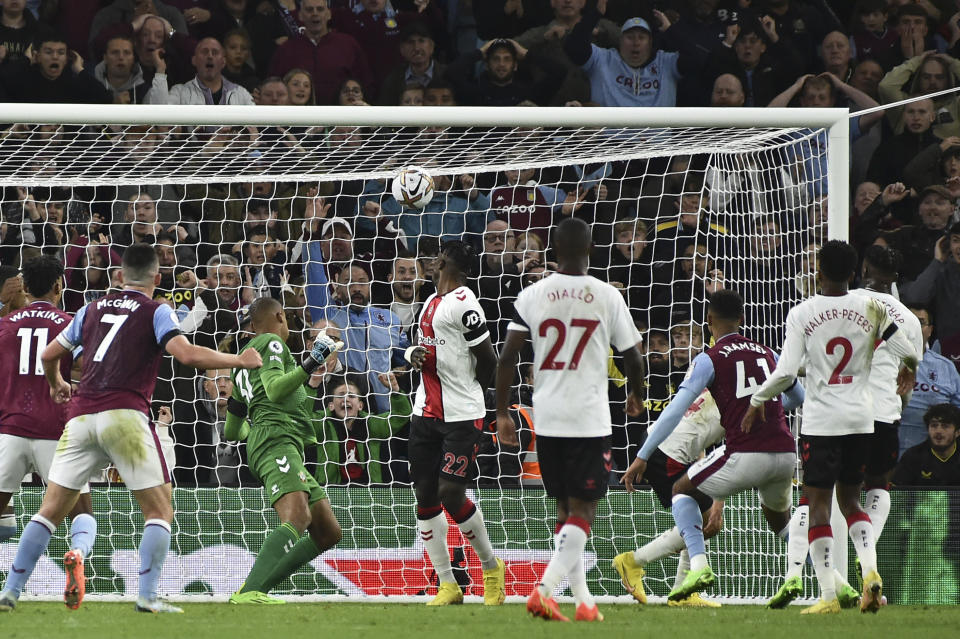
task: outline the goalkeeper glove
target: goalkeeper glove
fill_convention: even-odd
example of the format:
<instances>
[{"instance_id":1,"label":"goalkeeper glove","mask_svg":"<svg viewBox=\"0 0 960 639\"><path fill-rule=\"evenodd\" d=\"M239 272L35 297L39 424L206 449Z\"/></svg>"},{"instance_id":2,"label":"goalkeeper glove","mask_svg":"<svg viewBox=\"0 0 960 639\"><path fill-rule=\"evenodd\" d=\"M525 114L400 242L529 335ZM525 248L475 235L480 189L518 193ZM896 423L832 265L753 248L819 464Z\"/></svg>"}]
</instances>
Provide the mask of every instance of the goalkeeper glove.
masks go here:
<instances>
[{"instance_id":1,"label":"goalkeeper glove","mask_svg":"<svg viewBox=\"0 0 960 639\"><path fill-rule=\"evenodd\" d=\"M324 329L317 335L309 352L304 355L301 365L308 374L312 373L343 347L343 342L335 340L327 335Z\"/></svg>"}]
</instances>

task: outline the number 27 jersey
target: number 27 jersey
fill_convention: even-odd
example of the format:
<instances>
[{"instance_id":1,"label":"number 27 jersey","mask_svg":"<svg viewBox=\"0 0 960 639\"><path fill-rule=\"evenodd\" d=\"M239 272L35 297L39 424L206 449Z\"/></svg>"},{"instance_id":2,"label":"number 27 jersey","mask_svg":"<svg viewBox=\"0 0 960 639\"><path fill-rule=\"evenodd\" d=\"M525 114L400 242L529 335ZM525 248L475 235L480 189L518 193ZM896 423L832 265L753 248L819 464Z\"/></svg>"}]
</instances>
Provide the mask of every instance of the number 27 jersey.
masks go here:
<instances>
[{"instance_id":1,"label":"number 27 jersey","mask_svg":"<svg viewBox=\"0 0 960 639\"><path fill-rule=\"evenodd\" d=\"M610 285L591 276L556 273L523 290L515 302L516 317L509 325L509 330L529 332L534 352L534 388L533 401L537 435L560 437L598 437L612 433L608 395L608 364L610 344L622 352L642 341L620 292Z\"/></svg>"}]
</instances>

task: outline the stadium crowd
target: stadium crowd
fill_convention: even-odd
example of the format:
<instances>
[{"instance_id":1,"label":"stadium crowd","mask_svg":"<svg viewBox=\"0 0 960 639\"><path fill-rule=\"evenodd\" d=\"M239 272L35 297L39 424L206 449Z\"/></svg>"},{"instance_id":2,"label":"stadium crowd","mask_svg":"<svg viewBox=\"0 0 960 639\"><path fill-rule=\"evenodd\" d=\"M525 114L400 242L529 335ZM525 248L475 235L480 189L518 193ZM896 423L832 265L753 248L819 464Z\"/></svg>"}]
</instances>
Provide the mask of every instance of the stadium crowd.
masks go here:
<instances>
[{"instance_id":1,"label":"stadium crowd","mask_svg":"<svg viewBox=\"0 0 960 639\"><path fill-rule=\"evenodd\" d=\"M724 285L740 289L746 301L746 330L760 341L779 348L787 310L814 291L815 252L826 234L824 150L819 135L799 139L792 164L759 152L739 170L720 170L697 155L483 174L436 175L434 197L421 212L401 207L383 181L258 182L106 187L7 187L0 202L0 314L24 305L17 267L39 252L60 257L66 268L65 310L71 313L114 288L123 248L139 241L155 245L163 278L157 293L177 311L183 330L198 344L233 351L249 337L245 308L258 296L274 296L287 310L291 351L301 352L319 329L344 340L341 359L311 375L318 446L306 454L321 484L408 481L405 438L415 382L402 353L412 342L421 304L434 290L434 261L445 239L467 239L477 251L476 287L495 345L501 345L517 293L555 268L550 231L563 218L575 215L592 225L596 249L591 272L621 289L644 337L648 378L643 415L625 415L622 365L612 356L610 370L616 468L625 469L704 344L704 301ZM0 19L0 102L155 104L568 106L848 107L854 112L960 86L960 11L948 0L828 2L817 0L196 0L2 0ZM900 429L901 451L928 445L927 408L945 403L960 407L960 94L947 93L851 118L850 237L859 250L879 242L900 254L899 294L921 320L928 346ZM169 421L176 444L178 484L251 484L243 446L222 436L232 383L228 370L195 372L167 358L154 399ZM169 128L144 126L105 130L107 160L148 145L183 161L222 150L236 130L202 128L174 137ZM525 455L533 446L529 369L523 367L514 410L521 447L502 453L491 432L478 458L481 482L536 482L537 468ZM245 159L325 148L351 153L369 134L357 128L252 130ZM76 133L71 127L7 125L0 143L15 159L19 144L70 145ZM935 458L955 466L959 460L938 430ZM53 162L40 153L23 162Z\"/></svg>"}]
</instances>

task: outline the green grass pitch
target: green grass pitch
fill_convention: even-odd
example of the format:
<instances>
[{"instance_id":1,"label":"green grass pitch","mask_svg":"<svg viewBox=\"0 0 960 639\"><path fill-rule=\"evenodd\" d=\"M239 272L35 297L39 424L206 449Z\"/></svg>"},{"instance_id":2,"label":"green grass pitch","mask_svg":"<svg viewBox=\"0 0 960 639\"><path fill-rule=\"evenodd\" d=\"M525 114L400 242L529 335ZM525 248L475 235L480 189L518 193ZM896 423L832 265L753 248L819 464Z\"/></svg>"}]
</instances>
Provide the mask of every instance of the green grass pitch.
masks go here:
<instances>
[{"instance_id":1,"label":"green grass pitch","mask_svg":"<svg viewBox=\"0 0 960 639\"><path fill-rule=\"evenodd\" d=\"M24 601L14 612L0 616L0 632L4 639L107 639L115 637L126 639L239 639L323 637L401 639L420 639L436 637L524 639L591 636L607 639L627 637L697 638L778 639L881 637L951 637L960 629L960 607L940 606L889 606L876 615L864 615L855 610L827 616L801 616L798 605L781 611L770 611L758 606L726 606L718 610L675 609L660 605L601 605L606 620L600 625L550 622L529 618L521 604L506 605L491 609L476 604L443 608L428 608L421 604L310 603L279 606L234 606L212 603L184 604L184 615L147 615L133 612L133 603L112 603L86 602L79 611L67 611L62 604ZM562 610L572 616L573 605L561 605Z\"/></svg>"}]
</instances>

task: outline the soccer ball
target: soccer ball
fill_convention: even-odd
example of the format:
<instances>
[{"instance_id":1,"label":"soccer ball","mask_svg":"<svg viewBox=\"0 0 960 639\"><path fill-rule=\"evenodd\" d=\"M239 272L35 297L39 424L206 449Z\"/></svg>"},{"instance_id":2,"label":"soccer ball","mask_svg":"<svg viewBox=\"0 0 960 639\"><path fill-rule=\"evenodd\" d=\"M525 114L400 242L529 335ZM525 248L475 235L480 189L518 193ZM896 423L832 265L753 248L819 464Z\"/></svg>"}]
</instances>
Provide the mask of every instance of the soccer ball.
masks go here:
<instances>
[{"instance_id":1,"label":"soccer ball","mask_svg":"<svg viewBox=\"0 0 960 639\"><path fill-rule=\"evenodd\" d=\"M402 205L411 208L422 209L429 203L433 196L434 190L434 179L422 168L411 165L402 169L393 180L391 189L393 197Z\"/></svg>"}]
</instances>

